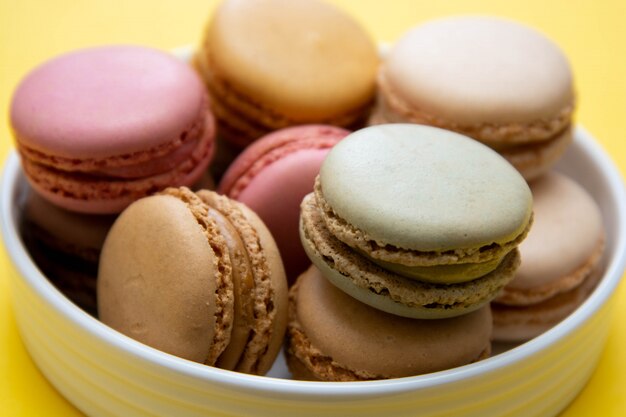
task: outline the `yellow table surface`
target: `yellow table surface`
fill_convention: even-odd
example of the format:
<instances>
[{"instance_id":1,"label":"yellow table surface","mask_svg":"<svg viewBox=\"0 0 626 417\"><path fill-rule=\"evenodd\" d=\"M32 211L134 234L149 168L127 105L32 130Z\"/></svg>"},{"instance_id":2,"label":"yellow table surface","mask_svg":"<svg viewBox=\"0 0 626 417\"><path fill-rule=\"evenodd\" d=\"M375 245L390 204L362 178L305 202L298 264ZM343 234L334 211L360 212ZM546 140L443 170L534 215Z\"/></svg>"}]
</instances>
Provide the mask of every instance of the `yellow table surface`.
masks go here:
<instances>
[{"instance_id":1,"label":"yellow table surface","mask_svg":"<svg viewBox=\"0 0 626 417\"><path fill-rule=\"evenodd\" d=\"M413 25L432 18L454 14L492 14L517 19L543 31L561 46L570 59L574 70L579 100L576 120L585 126L611 155L623 174L626 169L626 24L626 0L579 1L565 0L488 1L454 0L377 1L373 0L335 0L337 4L363 23L377 40L393 41ZM0 0L0 161L4 161L13 145L7 120L11 94L20 79L34 66L60 53L83 47L115 43L132 43L167 49L186 44L197 43L206 21L217 2L210 0L197 1L165 0L98 1L62 0L20 1ZM4 250L0 250L0 416L70 416L81 415L43 377L29 357L20 339L11 307L11 300L6 271L7 260ZM626 328L621 320L626 314L626 285L621 285L608 341L597 370L584 390L562 415L566 417L591 416L626 416Z\"/></svg>"}]
</instances>

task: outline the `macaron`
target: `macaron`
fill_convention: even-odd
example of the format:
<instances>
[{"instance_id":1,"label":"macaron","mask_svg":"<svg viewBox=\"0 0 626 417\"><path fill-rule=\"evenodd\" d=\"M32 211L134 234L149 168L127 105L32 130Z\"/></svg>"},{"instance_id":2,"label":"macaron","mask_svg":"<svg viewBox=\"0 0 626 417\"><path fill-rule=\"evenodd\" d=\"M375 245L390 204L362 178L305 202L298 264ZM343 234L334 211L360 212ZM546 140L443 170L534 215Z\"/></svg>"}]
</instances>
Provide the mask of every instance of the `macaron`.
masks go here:
<instances>
[{"instance_id":1,"label":"macaron","mask_svg":"<svg viewBox=\"0 0 626 417\"><path fill-rule=\"evenodd\" d=\"M438 320L422 320L410 319L386 313L362 303L339 290L325 279L317 268L312 267L301 275L290 291L288 336L286 348L288 365L294 379L332 381L356 381L405 377L439 371L471 363L488 357L491 349L490 339L492 327L490 308L486 306L463 316Z\"/></svg>"},{"instance_id":2,"label":"macaron","mask_svg":"<svg viewBox=\"0 0 626 417\"><path fill-rule=\"evenodd\" d=\"M572 115L575 108L575 97L572 72L567 59L556 44L534 29L506 19L483 16L460 16L434 20L415 27L404 35L390 48L378 76L379 100L370 122L374 124L395 122L427 124L462 133L486 144L501 153L529 180L546 172L559 158L572 140Z\"/></svg>"},{"instance_id":3,"label":"macaron","mask_svg":"<svg viewBox=\"0 0 626 417\"><path fill-rule=\"evenodd\" d=\"M98 278L98 303L100 319L107 325L145 344L182 358L227 369L254 374L264 374L269 370L282 345L287 316L287 285L279 253L269 233L257 216L244 206L227 198L205 190L198 195L183 187L167 189L159 194L141 199L132 204L119 216L106 239L102 252Z\"/></svg>"},{"instance_id":4,"label":"macaron","mask_svg":"<svg viewBox=\"0 0 626 417\"><path fill-rule=\"evenodd\" d=\"M600 209L586 190L570 178L557 172L551 172L530 183L534 199L535 222L527 238L520 246L522 261L514 279L506 285L502 292L494 301L495 339L502 341L524 341L536 336L559 322L580 305L595 286L601 270L605 236Z\"/></svg>"},{"instance_id":5,"label":"macaron","mask_svg":"<svg viewBox=\"0 0 626 417\"><path fill-rule=\"evenodd\" d=\"M168 53L145 47L121 45L90 48L67 53L42 64L25 77L15 91L10 110L11 125L26 177L36 192L54 204L71 211L103 214L120 212L133 201L169 186L191 185L199 179L205 171L213 153L215 123L202 82L193 69Z\"/></svg>"},{"instance_id":6,"label":"macaron","mask_svg":"<svg viewBox=\"0 0 626 417\"><path fill-rule=\"evenodd\" d=\"M301 125L275 131L259 139L245 149L229 167L219 184L218 191L249 206L263 221L271 232L280 250L289 281L294 282L298 275L308 268L310 262L301 245L299 235L299 224L300 204L305 195L313 191L314 181L329 150L350 132L342 128L326 125Z\"/></svg>"},{"instance_id":7,"label":"macaron","mask_svg":"<svg viewBox=\"0 0 626 417\"><path fill-rule=\"evenodd\" d=\"M31 256L39 269L65 296L84 310L93 315L97 313L96 296L96 282L99 256L105 238L116 217L112 215L91 215L67 211L50 203L38 194L29 190L24 204L20 226L21 234Z\"/></svg>"},{"instance_id":8,"label":"macaron","mask_svg":"<svg viewBox=\"0 0 626 417\"><path fill-rule=\"evenodd\" d=\"M362 129L346 137L331 150L324 161L315 185L315 191L303 200L301 208L301 240L309 258L333 284L361 301L387 312L413 318L441 318L465 314L487 304L510 281L519 262L517 247L527 234L532 220L532 195L524 179L505 159L489 148L463 135L433 127L408 124L388 124Z\"/></svg>"},{"instance_id":9,"label":"macaron","mask_svg":"<svg viewBox=\"0 0 626 417\"><path fill-rule=\"evenodd\" d=\"M208 88L218 120L220 135L241 148L271 131L297 124L321 123L347 127L365 123L374 99L376 73L379 59L376 45L362 26L346 13L326 3L315 0L292 1L288 0L226 0L219 4L209 22L194 61Z\"/></svg>"}]
</instances>

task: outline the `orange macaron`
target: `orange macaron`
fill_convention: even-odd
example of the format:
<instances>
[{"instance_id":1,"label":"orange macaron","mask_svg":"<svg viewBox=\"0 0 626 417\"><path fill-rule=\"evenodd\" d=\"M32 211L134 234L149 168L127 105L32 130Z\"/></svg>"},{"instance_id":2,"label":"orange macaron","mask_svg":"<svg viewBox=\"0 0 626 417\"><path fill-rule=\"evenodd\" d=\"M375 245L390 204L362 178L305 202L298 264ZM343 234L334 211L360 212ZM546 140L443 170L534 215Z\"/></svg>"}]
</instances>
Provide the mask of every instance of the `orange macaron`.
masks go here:
<instances>
[{"instance_id":1,"label":"orange macaron","mask_svg":"<svg viewBox=\"0 0 626 417\"><path fill-rule=\"evenodd\" d=\"M378 51L375 43L357 21L339 9L318 0L291 1L287 0L228 0L220 3L208 25L203 39L194 60L212 98L221 136L237 146L243 147L270 131L297 124L318 123L348 127L364 123L374 99L376 70L378 66Z\"/></svg>"}]
</instances>

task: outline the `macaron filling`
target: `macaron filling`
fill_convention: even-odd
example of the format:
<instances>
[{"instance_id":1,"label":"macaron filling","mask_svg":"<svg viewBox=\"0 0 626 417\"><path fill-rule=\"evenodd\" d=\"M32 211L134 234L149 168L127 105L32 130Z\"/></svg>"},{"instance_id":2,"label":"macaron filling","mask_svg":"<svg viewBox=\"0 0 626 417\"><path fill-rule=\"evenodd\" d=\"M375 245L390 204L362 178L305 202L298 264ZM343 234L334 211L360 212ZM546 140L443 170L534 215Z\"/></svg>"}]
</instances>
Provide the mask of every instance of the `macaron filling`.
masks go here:
<instances>
[{"instance_id":1,"label":"macaron filling","mask_svg":"<svg viewBox=\"0 0 626 417\"><path fill-rule=\"evenodd\" d=\"M344 113L330 117L308 118L294 118L264 104L253 97L239 91L232 85L225 80L221 80L215 72L205 61L202 57L196 57L196 64L199 68L208 90L213 98L212 108L219 121L221 133L226 134L238 144L244 145L266 134L271 131L296 125L310 123L317 123L349 127L364 121L372 105L371 101Z\"/></svg>"},{"instance_id":2,"label":"macaron filling","mask_svg":"<svg viewBox=\"0 0 626 417\"><path fill-rule=\"evenodd\" d=\"M596 267L586 278L582 284L568 291L558 293L547 299L533 304L523 305L510 305L493 302L491 305L494 323L493 340L499 342L522 342L535 337L550 329L564 319L581 305L595 288L602 275L601 268Z\"/></svg>"},{"instance_id":3,"label":"macaron filling","mask_svg":"<svg viewBox=\"0 0 626 417\"><path fill-rule=\"evenodd\" d=\"M409 266L397 263L390 262L374 258L360 249L355 249L363 256L385 269L407 278L419 280L420 281L444 284L449 284L460 283L470 281L481 277L496 269L506 255L482 262L472 263L465 263L444 265L422 266Z\"/></svg>"},{"instance_id":4,"label":"macaron filling","mask_svg":"<svg viewBox=\"0 0 626 417\"><path fill-rule=\"evenodd\" d=\"M253 293L249 297L252 304L254 323L252 327L252 331L246 341L247 342L234 370L249 373L259 373L261 364L271 340L274 318L277 314L273 304L274 291L271 280L271 272L256 232L236 202L218 194L207 190L200 190L197 194L201 200L224 216L237 232L245 247L250 264L255 287ZM247 309L247 305L243 310L244 315Z\"/></svg>"},{"instance_id":5,"label":"macaron filling","mask_svg":"<svg viewBox=\"0 0 626 417\"><path fill-rule=\"evenodd\" d=\"M208 216L212 218L226 242L232 265L234 297L234 311L233 324L230 341L228 345L217 359L216 366L231 370L235 369L244 351L254 326L254 298L255 284L249 257L242 241L236 230L226 217L216 210L209 206Z\"/></svg>"},{"instance_id":6,"label":"macaron filling","mask_svg":"<svg viewBox=\"0 0 626 417\"><path fill-rule=\"evenodd\" d=\"M20 152L23 157L37 163L63 171L118 178L134 178L154 175L171 169L189 157L198 148L206 147L205 141L215 132L215 122L205 99L196 118L191 125L181 130L180 134L151 148L138 151L94 157L75 156L70 153L61 154L46 150L39 150L24 138L20 138L20 132L14 131Z\"/></svg>"},{"instance_id":7,"label":"macaron filling","mask_svg":"<svg viewBox=\"0 0 626 417\"><path fill-rule=\"evenodd\" d=\"M159 193L159 195L166 195L174 197L185 203L208 237L208 241L217 261L217 267L214 274L216 285L215 325L216 329L215 336L207 354L205 364L214 365L221 353L226 349L230 342L234 318L234 301L233 270L227 242L213 218L208 215L208 207L189 189L183 187L179 188L168 188Z\"/></svg>"},{"instance_id":8,"label":"macaron filling","mask_svg":"<svg viewBox=\"0 0 626 417\"><path fill-rule=\"evenodd\" d=\"M250 183L255 178L269 166L296 152L312 150L323 150L331 148L344 136L350 132L335 127L316 125L306 125L311 128L311 132L306 132L304 127L294 128L293 137L288 128L276 133L277 140L272 141L270 146L265 146L264 142L257 142L246 149L246 153L241 156L240 168L227 171L220 184L220 192L227 194L233 199L237 199ZM305 132L311 136L299 137ZM247 154L251 157L246 158Z\"/></svg>"},{"instance_id":9,"label":"macaron filling","mask_svg":"<svg viewBox=\"0 0 626 417\"><path fill-rule=\"evenodd\" d=\"M514 273L520 262L519 252L516 248L509 252L495 270L479 278L466 282L451 284L438 284L409 279L379 266L358 253L330 233L322 218L321 211L316 204L315 195L311 193L305 197L301 205L300 234L303 247L311 260L328 280L340 289L367 304L390 313L410 318L441 318L457 316L476 310L491 301L513 277Z\"/></svg>"},{"instance_id":10,"label":"macaron filling","mask_svg":"<svg viewBox=\"0 0 626 417\"><path fill-rule=\"evenodd\" d=\"M32 186L43 196L50 201L64 207L68 205L68 199L74 200L70 203L75 211L90 213L114 213L119 212L133 201L165 187L177 185L182 186L189 186L196 182L203 174L210 161L213 153L214 121L212 115L207 115L204 119L207 126L202 132L203 136L191 153L186 159L170 170L146 177L127 179L60 170L34 162L26 158L22 160L24 170ZM99 204L94 207L94 201Z\"/></svg>"},{"instance_id":11,"label":"macaron filling","mask_svg":"<svg viewBox=\"0 0 626 417\"><path fill-rule=\"evenodd\" d=\"M503 257L524 240L532 224L532 211L528 210L523 220L519 224L516 229L494 241L481 245L456 248L439 248L431 250L423 250L397 247L393 243L376 240L344 219L333 209L324 196L321 177L317 176L314 191L316 203L328 230L338 239L352 248L366 254L370 258L384 262L380 265L387 267L394 264L400 265L395 269L415 278L421 273L428 280L433 280L439 275L450 282L461 282L472 278L463 279L464 269L475 279L477 273L486 271L483 275L491 271L497 267ZM443 268L439 271L435 270L431 273L424 272L428 267L449 266L454 266L454 268ZM412 270L412 266L421 268Z\"/></svg>"},{"instance_id":12,"label":"macaron filling","mask_svg":"<svg viewBox=\"0 0 626 417\"><path fill-rule=\"evenodd\" d=\"M402 97L400 90L391 83L383 70L379 75L378 80L381 93L377 103L376 116L378 123L407 123L423 124L457 132L476 139L495 149L509 148L523 144L548 142L557 138L570 127L574 108L574 102L568 103L556 114L549 118L536 119L524 122L506 122L497 123L491 122L461 123L441 117L407 103Z\"/></svg>"}]
</instances>

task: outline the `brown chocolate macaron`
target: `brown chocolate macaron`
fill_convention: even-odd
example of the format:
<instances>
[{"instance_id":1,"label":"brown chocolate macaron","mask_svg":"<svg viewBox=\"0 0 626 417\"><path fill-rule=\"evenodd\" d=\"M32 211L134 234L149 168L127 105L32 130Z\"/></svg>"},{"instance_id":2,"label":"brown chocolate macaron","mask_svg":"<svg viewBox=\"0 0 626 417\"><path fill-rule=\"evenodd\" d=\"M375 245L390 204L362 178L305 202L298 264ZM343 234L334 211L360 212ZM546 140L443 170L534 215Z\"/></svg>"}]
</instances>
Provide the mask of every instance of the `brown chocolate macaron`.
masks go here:
<instances>
[{"instance_id":1,"label":"brown chocolate macaron","mask_svg":"<svg viewBox=\"0 0 626 417\"><path fill-rule=\"evenodd\" d=\"M358 301L338 289L327 280L316 267L312 266L300 276L290 291L287 361L294 378L308 380L343 381L355 381L404 377L434 372L471 363L487 357L491 351L490 339L492 328L490 308L487 306L465 315L447 319L433 320L410 319L383 312Z\"/></svg>"},{"instance_id":2,"label":"brown chocolate macaron","mask_svg":"<svg viewBox=\"0 0 626 417\"><path fill-rule=\"evenodd\" d=\"M280 349L286 325L287 301L286 279L278 251L271 236L261 221L244 206L208 191L201 191L199 196L184 187L167 189L161 193L135 202L122 213L109 233L103 248L98 278L98 297L100 318L106 324L139 341L163 351L189 360L247 373L266 374Z\"/></svg>"},{"instance_id":3,"label":"brown chocolate macaron","mask_svg":"<svg viewBox=\"0 0 626 417\"><path fill-rule=\"evenodd\" d=\"M80 308L93 315L97 313L96 296L96 282L99 257L104 240L117 215L100 215L71 212L52 204L31 190L26 198L20 227L24 242L37 266L53 285Z\"/></svg>"}]
</instances>

